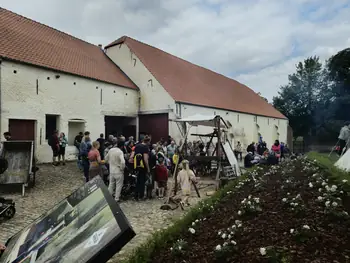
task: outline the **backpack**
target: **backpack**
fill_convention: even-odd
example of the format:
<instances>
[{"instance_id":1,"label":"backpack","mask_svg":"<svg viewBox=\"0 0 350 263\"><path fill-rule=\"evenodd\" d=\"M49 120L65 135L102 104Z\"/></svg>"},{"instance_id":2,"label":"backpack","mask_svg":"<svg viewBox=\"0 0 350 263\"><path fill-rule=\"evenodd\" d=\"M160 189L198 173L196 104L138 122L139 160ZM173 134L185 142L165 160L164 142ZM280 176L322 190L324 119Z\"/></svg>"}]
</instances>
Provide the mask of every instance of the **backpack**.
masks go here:
<instances>
[{"instance_id":1,"label":"backpack","mask_svg":"<svg viewBox=\"0 0 350 263\"><path fill-rule=\"evenodd\" d=\"M139 153L137 154L135 154L134 159L134 169L141 168L145 168L143 158L143 154Z\"/></svg>"}]
</instances>

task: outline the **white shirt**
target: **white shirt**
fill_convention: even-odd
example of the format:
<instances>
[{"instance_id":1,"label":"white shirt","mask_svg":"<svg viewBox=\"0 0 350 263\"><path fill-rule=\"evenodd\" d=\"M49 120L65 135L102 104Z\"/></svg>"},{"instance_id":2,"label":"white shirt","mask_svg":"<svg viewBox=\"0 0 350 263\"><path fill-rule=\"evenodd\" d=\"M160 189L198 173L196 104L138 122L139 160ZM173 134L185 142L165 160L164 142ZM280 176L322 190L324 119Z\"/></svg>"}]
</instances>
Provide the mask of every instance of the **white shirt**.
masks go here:
<instances>
[{"instance_id":1,"label":"white shirt","mask_svg":"<svg viewBox=\"0 0 350 263\"><path fill-rule=\"evenodd\" d=\"M340 134L338 138L339 139L346 141L349 140L350 135L350 131L348 126L344 126L344 128L343 126L340 132Z\"/></svg>"},{"instance_id":2,"label":"white shirt","mask_svg":"<svg viewBox=\"0 0 350 263\"><path fill-rule=\"evenodd\" d=\"M123 152L118 148L111 148L108 153L105 157L105 159L109 164L110 175L111 174L117 174L122 173L124 172L125 164L125 160Z\"/></svg>"}]
</instances>

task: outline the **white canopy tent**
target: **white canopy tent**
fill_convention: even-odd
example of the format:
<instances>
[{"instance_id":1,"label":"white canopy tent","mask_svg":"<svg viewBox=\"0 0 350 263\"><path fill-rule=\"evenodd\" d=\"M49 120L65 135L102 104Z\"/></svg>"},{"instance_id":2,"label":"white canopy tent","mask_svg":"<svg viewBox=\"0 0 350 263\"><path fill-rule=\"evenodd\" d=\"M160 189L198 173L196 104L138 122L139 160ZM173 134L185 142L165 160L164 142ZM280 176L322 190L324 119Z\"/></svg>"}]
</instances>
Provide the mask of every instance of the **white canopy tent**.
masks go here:
<instances>
[{"instance_id":1,"label":"white canopy tent","mask_svg":"<svg viewBox=\"0 0 350 263\"><path fill-rule=\"evenodd\" d=\"M178 122L187 123L192 126L201 126L216 127L217 125L216 121L219 121L220 123L220 127L225 128L227 128L228 127L224 120L219 116L217 115L208 115L197 114L184 118L178 119L174 119L171 121Z\"/></svg>"},{"instance_id":2,"label":"white canopy tent","mask_svg":"<svg viewBox=\"0 0 350 263\"><path fill-rule=\"evenodd\" d=\"M347 171L345 172L350 172L350 150L347 150L335 164L335 166L342 170Z\"/></svg>"}]
</instances>

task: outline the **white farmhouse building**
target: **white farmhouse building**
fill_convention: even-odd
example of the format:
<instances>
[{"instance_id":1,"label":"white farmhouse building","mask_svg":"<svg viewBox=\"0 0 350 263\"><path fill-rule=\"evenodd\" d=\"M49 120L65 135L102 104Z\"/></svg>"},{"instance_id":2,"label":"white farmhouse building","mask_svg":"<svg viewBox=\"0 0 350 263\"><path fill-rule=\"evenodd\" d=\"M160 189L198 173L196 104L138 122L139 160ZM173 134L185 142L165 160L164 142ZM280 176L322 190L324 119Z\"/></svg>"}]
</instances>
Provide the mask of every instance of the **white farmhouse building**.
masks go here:
<instances>
[{"instance_id":1,"label":"white farmhouse building","mask_svg":"<svg viewBox=\"0 0 350 263\"><path fill-rule=\"evenodd\" d=\"M276 139L287 143L288 119L248 87L234 80L184 60L151 46L128 37L124 36L105 47L105 52L135 84L139 87L141 95L139 114L148 114L147 120L151 119L149 114L154 113L154 118L159 118L163 115L162 121L167 122L168 118L186 118L195 114L212 115L219 115L232 125L231 137L242 142L244 146L252 142L257 142L260 136L271 146ZM169 128L169 132L175 139L180 137L177 125L169 121L169 125L142 127L140 124L140 130L152 134L167 134L168 130L162 131L163 127ZM212 129L205 127L198 127L192 133L211 133Z\"/></svg>"},{"instance_id":2,"label":"white farmhouse building","mask_svg":"<svg viewBox=\"0 0 350 263\"><path fill-rule=\"evenodd\" d=\"M107 116L117 116L130 117L123 119L129 129L136 127L136 119L138 111L138 91L136 86L105 54L101 48L1 8L0 13L0 83L1 135L7 131L11 131L13 139L28 140L35 140L36 156L39 162L48 162L52 160L51 148L46 141L55 129L66 133L70 145L67 149L67 158L75 157L74 137L81 131L90 131L93 139L97 139L100 133L106 133L105 122L109 130L113 129L113 118Z\"/></svg>"},{"instance_id":3,"label":"white farmhouse building","mask_svg":"<svg viewBox=\"0 0 350 263\"><path fill-rule=\"evenodd\" d=\"M151 133L154 140L171 135L177 139L181 137L177 125L169 119L192 116L197 113L221 116L232 125L232 137L246 144L257 140L261 134L269 146L276 139L287 141L288 120L280 113L253 91L239 82L171 55L163 51L128 37L123 37L112 43L102 50L101 46L94 45L4 9L0 7L0 128L1 134L7 131L11 132L13 139L24 140L34 140L36 156L39 162L51 162L51 150L46 141L55 129L62 131L68 136L69 144L67 151L68 159L75 157L74 137L81 131L90 131L92 139L97 139L100 133L109 134L113 132L136 136L140 133ZM193 133L208 133L213 131L199 126Z\"/></svg>"}]
</instances>

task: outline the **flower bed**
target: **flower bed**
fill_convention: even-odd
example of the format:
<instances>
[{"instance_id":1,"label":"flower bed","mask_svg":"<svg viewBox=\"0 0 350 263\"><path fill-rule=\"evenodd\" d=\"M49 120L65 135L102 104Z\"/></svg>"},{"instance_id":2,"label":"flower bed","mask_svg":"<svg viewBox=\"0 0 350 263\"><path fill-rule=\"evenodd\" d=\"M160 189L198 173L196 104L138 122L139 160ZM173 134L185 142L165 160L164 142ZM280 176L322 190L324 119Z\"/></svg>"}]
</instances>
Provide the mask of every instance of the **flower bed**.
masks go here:
<instances>
[{"instance_id":1,"label":"flower bed","mask_svg":"<svg viewBox=\"0 0 350 263\"><path fill-rule=\"evenodd\" d=\"M349 207L344 207L343 202L347 197L349 184L344 178L338 185L329 180L329 170L321 168L316 162L305 159L299 159L283 165L251 171L247 177L241 179L230 185L213 198L192 211L186 218L164 232L158 234L143 247L139 248L128 262L243 262L350 262L350 226Z\"/></svg>"}]
</instances>

